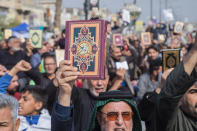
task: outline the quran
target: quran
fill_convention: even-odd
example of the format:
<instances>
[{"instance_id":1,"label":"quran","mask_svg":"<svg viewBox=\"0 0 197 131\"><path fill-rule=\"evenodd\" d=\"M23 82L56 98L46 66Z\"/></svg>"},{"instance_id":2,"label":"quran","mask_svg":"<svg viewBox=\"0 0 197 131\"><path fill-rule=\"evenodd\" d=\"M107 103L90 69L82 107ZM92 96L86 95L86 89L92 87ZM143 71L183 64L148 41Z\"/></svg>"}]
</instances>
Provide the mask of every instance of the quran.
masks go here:
<instances>
[{"instance_id":1,"label":"quran","mask_svg":"<svg viewBox=\"0 0 197 131\"><path fill-rule=\"evenodd\" d=\"M167 69L174 68L180 63L180 58L181 60L180 55L180 49L164 49L166 50L162 50L162 61L163 65L162 66L162 70L163 72L167 70Z\"/></svg>"},{"instance_id":2,"label":"quran","mask_svg":"<svg viewBox=\"0 0 197 131\"><path fill-rule=\"evenodd\" d=\"M40 30L30 30L30 36L29 40L32 46L32 47L37 48L42 48L42 31Z\"/></svg>"},{"instance_id":3,"label":"quran","mask_svg":"<svg viewBox=\"0 0 197 131\"><path fill-rule=\"evenodd\" d=\"M106 32L106 22L103 20L82 20L80 21L67 21L66 24L66 30L65 51L65 59L67 60L71 60L72 66L77 67L77 68L80 73L81 74L77 77L80 79L90 78L93 79L104 79L105 77L105 67L104 63L105 59L105 52Z\"/></svg>"},{"instance_id":4,"label":"quran","mask_svg":"<svg viewBox=\"0 0 197 131\"><path fill-rule=\"evenodd\" d=\"M142 43L143 45L147 45L147 46L151 45L151 37L150 32L142 32L141 35Z\"/></svg>"},{"instance_id":5,"label":"quran","mask_svg":"<svg viewBox=\"0 0 197 131\"><path fill-rule=\"evenodd\" d=\"M122 35L120 34L113 34L113 44L120 46L123 46Z\"/></svg>"}]
</instances>

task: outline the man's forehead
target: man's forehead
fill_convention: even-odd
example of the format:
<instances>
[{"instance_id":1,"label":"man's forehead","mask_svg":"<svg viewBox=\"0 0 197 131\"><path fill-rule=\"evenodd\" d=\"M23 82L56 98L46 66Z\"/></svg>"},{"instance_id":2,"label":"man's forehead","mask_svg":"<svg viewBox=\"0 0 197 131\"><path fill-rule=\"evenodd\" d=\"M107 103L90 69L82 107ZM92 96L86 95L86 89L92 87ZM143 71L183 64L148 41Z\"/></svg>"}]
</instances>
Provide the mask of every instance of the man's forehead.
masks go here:
<instances>
[{"instance_id":1,"label":"man's forehead","mask_svg":"<svg viewBox=\"0 0 197 131\"><path fill-rule=\"evenodd\" d=\"M16 74L12 79L12 81L17 80L18 80L18 76Z\"/></svg>"},{"instance_id":2,"label":"man's forehead","mask_svg":"<svg viewBox=\"0 0 197 131\"><path fill-rule=\"evenodd\" d=\"M22 93L22 97L32 97L32 94L28 91L26 91Z\"/></svg>"},{"instance_id":3,"label":"man's forehead","mask_svg":"<svg viewBox=\"0 0 197 131\"><path fill-rule=\"evenodd\" d=\"M196 83L190 87L189 90L192 89L197 89L197 83Z\"/></svg>"},{"instance_id":4,"label":"man's forehead","mask_svg":"<svg viewBox=\"0 0 197 131\"><path fill-rule=\"evenodd\" d=\"M1 118L0 116L0 122L8 122L11 118L11 111L10 107L3 107L5 108L0 108L0 114Z\"/></svg>"},{"instance_id":5,"label":"man's forehead","mask_svg":"<svg viewBox=\"0 0 197 131\"><path fill-rule=\"evenodd\" d=\"M127 103L123 101L117 101L115 102L110 102L105 105L104 106L102 109L102 111L108 111L106 112L111 111L132 111L131 106Z\"/></svg>"}]
</instances>

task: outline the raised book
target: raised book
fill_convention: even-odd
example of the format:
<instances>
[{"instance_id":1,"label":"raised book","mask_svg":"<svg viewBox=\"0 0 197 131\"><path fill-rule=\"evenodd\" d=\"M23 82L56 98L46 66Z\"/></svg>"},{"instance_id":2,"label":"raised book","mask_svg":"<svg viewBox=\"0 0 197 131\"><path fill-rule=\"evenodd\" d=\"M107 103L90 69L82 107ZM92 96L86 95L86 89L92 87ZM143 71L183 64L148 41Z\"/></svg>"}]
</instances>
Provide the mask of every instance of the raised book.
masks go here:
<instances>
[{"instance_id":1,"label":"raised book","mask_svg":"<svg viewBox=\"0 0 197 131\"><path fill-rule=\"evenodd\" d=\"M72 64L72 66L77 67L80 72L79 79L91 78L92 79L104 79L105 77L105 67L104 63L105 59L105 52L106 32L106 22L103 20L83 20L79 21L67 21L66 24L66 30L65 51L65 59L67 60L71 60Z\"/></svg>"},{"instance_id":2,"label":"raised book","mask_svg":"<svg viewBox=\"0 0 197 131\"><path fill-rule=\"evenodd\" d=\"M180 53L180 49L164 49L166 50L162 50L162 61L163 65L162 66L162 70L163 72L167 70L167 69L174 68L180 63L181 58Z\"/></svg>"},{"instance_id":3,"label":"raised book","mask_svg":"<svg viewBox=\"0 0 197 131\"><path fill-rule=\"evenodd\" d=\"M174 32L179 34L180 33L183 31L184 23L180 22L176 22L174 29Z\"/></svg>"},{"instance_id":4,"label":"raised book","mask_svg":"<svg viewBox=\"0 0 197 131\"><path fill-rule=\"evenodd\" d=\"M123 44L122 35L120 34L113 34L113 44L117 45L118 46L123 46Z\"/></svg>"},{"instance_id":5,"label":"raised book","mask_svg":"<svg viewBox=\"0 0 197 131\"><path fill-rule=\"evenodd\" d=\"M30 30L30 35L29 40L33 48L42 48L42 30Z\"/></svg>"},{"instance_id":6,"label":"raised book","mask_svg":"<svg viewBox=\"0 0 197 131\"><path fill-rule=\"evenodd\" d=\"M65 50L63 49L57 49L55 50L56 62L58 68L60 63L62 60L64 60L65 56L64 58L65 52Z\"/></svg>"},{"instance_id":7,"label":"raised book","mask_svg":"<svg viewBox=\"0 0 197 131\"><path fill-rule=\"evenodd\" d=\"M151 37L150 32L142 32L141 35L142 44L146 46L152 45L151 44Z\"/></svg>"},{"instance_id":8,"label":"raised book","mask_svg":"<svg viewBox=\"0 0 197 131\"><path fill-rule=\"evenodd\" d=\"M5 29L4 32L4 38L7 39L12 36L12 30L10 29Z\"/></svg>"}]
</instances>

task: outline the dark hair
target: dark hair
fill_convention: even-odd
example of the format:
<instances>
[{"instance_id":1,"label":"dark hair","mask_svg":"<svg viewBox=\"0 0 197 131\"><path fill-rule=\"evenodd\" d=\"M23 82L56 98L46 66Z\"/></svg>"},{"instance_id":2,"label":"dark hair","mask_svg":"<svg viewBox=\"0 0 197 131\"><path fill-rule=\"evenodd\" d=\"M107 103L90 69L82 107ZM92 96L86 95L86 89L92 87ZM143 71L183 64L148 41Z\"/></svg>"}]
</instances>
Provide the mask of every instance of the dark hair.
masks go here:
<instances>
[{"instance_id":1,"label":"dark hair","mask_svg":"<svg viewBox=\"0 0 197 131\"><path fill-rule=\"evenodd\" d=\"M46 58L53 58L55 61L55 55L51 54L47 52L43 54L42 57L45 61Z\"/></svg>"},{"instance_id":2,"label":"dark hair","mask_svg":"<svg viewBox=\"0 0 197 131\"><path fill-rule=\"evenodd\" d=\"M18 38L15 36L10 36L6 41L6 43L8 43L13 39Z\"/></svg>"},{"instance_id":3,"label":"dark hair","mask_svg":"<svg viewBox=\"0 0 197 131\"><path fill-rule=\"evenodd\" d=\"M152 73L155 69L159 69L159 66L162 66L162 63L161 58L158 58L154 60L150 60L150 64L149 73L152 74Z\"/></svg>"},{"instance_id":4,"label":"dark hair","mask_svg":"<svg viewBox=\"0 0 197 131\"><path fill-rule=\"evenodd\" d=\"M66 32L66 30L64 28L62 31L62 34L65 34Z\"/></svg>"},{"instance_id":5,"label":"dark hair","mask_svg":"<svg viewBox=\"0 0 197 131\"><path fill-rule=\"evenodd\" d=\"M47 53L49 54L47 54L43 56L44 62L45 65L45 60L48 58L50 58L54 60L55 63L56 61L56 59L54 55Z\"/></svg>"},{"instance_id":6,"label":"dark hair","mask_svg":"<svg viewBox=\"0 0 197 131\"><path fill-rule=\"evenodd\" d=\"M148 51L151 49L155 50L155 51L159 52L159 48L155 45L152 45L148 47L146 52L147 52L148 55Z\"/></svg>"},{"instance_id":7,"label":"dark hair","mask_svg":"<svg viewBox=\"0 0 197 131\"><path fill-rule=\"evenodd\" d=\"M36 102L42 102L43 104L42 108L39 110L41 110L46 107L47 101L48 99L47 90L42 88L41 86L37 85L33 86L27 86L23 89L22 89L21 93L24 93L28 91L30 95L31 93Z\"/></svg>"}]
</instances>

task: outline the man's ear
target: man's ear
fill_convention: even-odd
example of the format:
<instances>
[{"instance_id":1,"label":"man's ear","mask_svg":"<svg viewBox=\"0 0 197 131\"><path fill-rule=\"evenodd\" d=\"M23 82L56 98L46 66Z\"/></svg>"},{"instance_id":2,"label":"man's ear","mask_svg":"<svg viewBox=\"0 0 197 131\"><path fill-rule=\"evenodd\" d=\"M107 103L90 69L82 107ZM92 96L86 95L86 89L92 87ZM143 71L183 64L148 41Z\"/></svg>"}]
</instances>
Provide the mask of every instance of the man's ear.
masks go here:
<instances>
[{"instance_id":1,"label":"man's ear","mask_svg":"<svg viewBox=\"0 0 197 131\"><path fill-rule=\"evenodd\" d=\"M19 117L16 121L16 126L15 124L16 130L17 131L18 131L20 124L20 120Z\"/></svg>"},{"instance_id":2,"label":"man's ear","mask_svg":"<svg viewBox=\"0 0 197 131\"><path fill-rule=\"evenodd\" d=\"M41 111L39 110L43 107L43 103L41 102L36 102L35 108L37 111Z\"/></svg>"}]
</instances>

